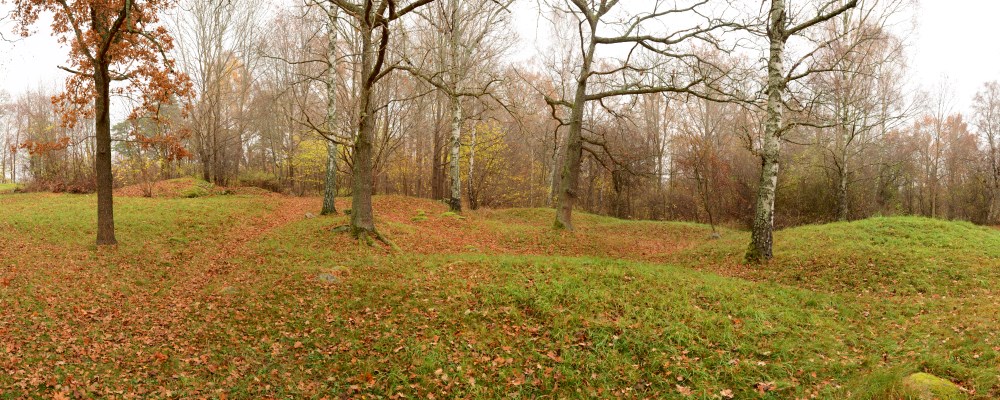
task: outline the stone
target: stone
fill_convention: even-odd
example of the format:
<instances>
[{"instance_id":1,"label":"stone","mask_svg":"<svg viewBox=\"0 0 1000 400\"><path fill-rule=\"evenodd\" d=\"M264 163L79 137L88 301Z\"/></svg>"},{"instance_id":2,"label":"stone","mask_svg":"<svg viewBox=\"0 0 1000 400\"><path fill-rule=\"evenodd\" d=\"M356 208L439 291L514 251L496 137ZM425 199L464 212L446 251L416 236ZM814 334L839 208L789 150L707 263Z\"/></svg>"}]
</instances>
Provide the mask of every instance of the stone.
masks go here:
<instances>
[{"instance_id":1,"label":"stone","mask_svg":"<svg viewBox=\"0 0 1000 400\"><path fill-rule=\"evenodd\" d=\"M316 218L316 215L310 212L311 213L306 213L305 216L306 219L312 219Z\"/></svg>"},{"instance_id":2,"label":"stone","mask_svg":"<svg viewBox=\"0 0 1000 400\"><path fill-rule=\"evenodd\" d=\"M317 276L318 280L325 283L338 283L339 279L336 275L328 273L322 273Z\"/></svg>"},{"instance_id":3,"label":"stone","mask_svg":"<svg viewBox=\"0 0 1000 400\"><path fill-rule=\"evenodd\" d=\"M903 379L902 383L904 394L919 400L956 400L965 398L962 390L957 384L933 375L923 372L911 374Z\"/></svg>"}]
</instances>

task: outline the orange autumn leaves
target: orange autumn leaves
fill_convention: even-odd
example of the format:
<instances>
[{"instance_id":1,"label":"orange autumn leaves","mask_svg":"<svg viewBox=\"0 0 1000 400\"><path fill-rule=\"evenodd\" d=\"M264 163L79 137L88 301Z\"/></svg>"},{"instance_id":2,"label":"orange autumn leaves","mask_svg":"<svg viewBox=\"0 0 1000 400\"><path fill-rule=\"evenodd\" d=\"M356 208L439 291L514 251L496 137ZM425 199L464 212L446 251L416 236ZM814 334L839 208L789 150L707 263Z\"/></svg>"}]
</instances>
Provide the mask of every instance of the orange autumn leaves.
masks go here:
<instances>
[{"instance_id":1,"label":"orange autumn leaves","mask_svg":"<svg viewBox=\"0 0 1000 400\"><path fill-rule=\"evenodd\" d=\"M173 6L174 0L1 0L14 6L13 17L17 23L16 32L24 36L32 34L31 28L43 14L52 15L51 29L60 44L69 47L68 63L59 67L69 73L64 92L53 97L52 101L61 110L62 124L72 127L81 120L94 117L95 79L101 65L108 65L107 79L118 84L112 86L111 93L134 100L137 105L130 113L129 119L146 118L159 120L161 104L178 104L178 98L190 95L191 84L187 76L174 68L175 61L166 56L174 47L174 40L159 22L159 13ZM157 138L161 142L171 142L171 139Z\"/></svg>"},{"instance_id":2,"label":"orange autumn leaves","mask_svg":"<svg viewBox=\"0 0 1000 400\"><path fill-rule=\"evenodd\" d=\"M65 136L52 141L40 141L28 140L16 146L11 146L11 153L16 152L19 148L27 150L30 155L43 155L52 151L62 150L68 147L70 143L70 138Z\"/></svg>"}]
</instances>

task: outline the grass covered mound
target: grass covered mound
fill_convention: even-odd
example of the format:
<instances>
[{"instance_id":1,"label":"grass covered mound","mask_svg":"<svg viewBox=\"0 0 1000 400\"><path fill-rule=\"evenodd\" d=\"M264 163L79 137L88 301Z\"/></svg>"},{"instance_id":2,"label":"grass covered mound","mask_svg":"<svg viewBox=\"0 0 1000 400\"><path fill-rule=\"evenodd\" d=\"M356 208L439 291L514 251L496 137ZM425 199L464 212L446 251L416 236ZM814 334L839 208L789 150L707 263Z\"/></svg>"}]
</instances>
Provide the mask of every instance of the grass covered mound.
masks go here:
<instances>
[{"instance_id":1,"label":"grass covered mound","mask_svg":"<svg viewBox=\"0 0 1000 400\"><path fill-rule=\"evenodd\" d=\"M964 222L952 222L919 217L891 217L793 228L775 232L775 259L766 265L758 266L741 265L749 234L729 232L720 243L705 243L681 258L688 264L747 279L776 282L817 290L847 293L870 293L885 296L968 296L989 294L1000 280L1000 230Z\"/></svg>"},{"instance_id":2,"label":"grass covered mound","mask_svg":"<svg viewBox=\"0 0 1000 400\"><path fill-rule=\"evenodd\" d=\"M21 186L17 184L13 183L0 183L0 194L6 194L16 192L19 188L20 190Z\"/></svg>"},{"instance_id":3,"label":"grass covered mound","mask_svg":"<svg viewBox=\"0 0 1000 400\"><path fill-rule=\"evenodd\" d=\"M208 182L200 179L187 177L160 181L153 183L133 185L124 187L115 191L115 196L132 197L155 197L178 198L192 198L203 197L221 193L223 190Z\"/></svg>"},{"instance_id":4,"label":"grass covered mound","mask_svg":"<svg viewBox=\"0 0 1000 400\"><path fill-rule=\"evenodd\" d=\"M708 227L693 224L633 222L580 214L576 233L551 231L552 211L531 209L466 212L458 219L439 203L393 196L375 198L379 226L404 250L398 253L362 245L330 229L346 222L346 216L304 218L319 208L321 200L281 197L218 196L183 200L127 198L117 202L120 246L113 252L92 250L93 196L30 194L0 199L0 334L0 397L41 396L258 398L262 397L489 398L503 397L606 398L893 398L903 396L903 379L919 371L957 383L966 398L1000 398L997 277L987 272L995 263L991 250L978 248L989 229L906 217L791 229L778 233L777 261L759 268L739 265L747 234L723 230L721 240L710 240ZM902 271L925 272L923 290ZM810 259L822 266L804 272ZM348 208L348 199L338 200L338 209ZM872 259L873 267L853 261Z\"/></svg>"}]
</instances>

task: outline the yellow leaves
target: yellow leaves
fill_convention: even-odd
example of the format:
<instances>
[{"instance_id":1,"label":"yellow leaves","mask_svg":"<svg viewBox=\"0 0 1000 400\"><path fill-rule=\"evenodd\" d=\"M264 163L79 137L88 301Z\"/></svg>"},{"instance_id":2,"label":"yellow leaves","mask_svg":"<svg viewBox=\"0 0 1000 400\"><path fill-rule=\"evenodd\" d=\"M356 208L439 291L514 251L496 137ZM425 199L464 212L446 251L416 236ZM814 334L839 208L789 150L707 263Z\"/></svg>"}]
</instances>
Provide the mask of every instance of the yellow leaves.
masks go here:
<instances>
[{"instance_id":1,"label":"yellow leaves","mask_svg":"<svg viewBox=\"0 0 1000 400\"><path fill-rule=\"evenodd\" d=\"M325 175L326 165L328 159L326 145L326 141L322 139L312 139L299 142L298 151L292 155L290 162L296 171L296 178L304 183L317 185L322 183Z\"/></svg>"}]
</instances>

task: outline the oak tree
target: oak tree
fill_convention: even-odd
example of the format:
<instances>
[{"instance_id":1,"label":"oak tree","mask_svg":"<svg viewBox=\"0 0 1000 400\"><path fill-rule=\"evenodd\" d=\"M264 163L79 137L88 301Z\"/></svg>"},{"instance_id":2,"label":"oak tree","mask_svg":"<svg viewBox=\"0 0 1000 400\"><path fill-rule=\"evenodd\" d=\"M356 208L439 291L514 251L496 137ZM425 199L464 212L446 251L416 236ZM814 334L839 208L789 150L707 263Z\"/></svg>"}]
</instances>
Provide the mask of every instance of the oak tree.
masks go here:
<instances>
[{"instance_id":1,"label":"oak tree","mask_svg":"<svg viewBox=\"0 0 1000 400\"><path fill-rule=\"evenodd\" d=\"M51 30L61 44L69 47L68 64L59 68L70 73L63 93L52 98L62 111L63 123L70 126L86 118L94 118L96 143L95 158L98 203L97 208L98 220L97 245L117 245L114 229L110 102L113 86L115 94L128 94L140 101L130 116L155 115L160 104L172 102L177 95L186 95L189 85L185 76L174 69L174 62L166 55L173 47L173 40L167 31L159 22L159 13L169 8L173 0L5 0L14 5L13 17L17 21L20 35L28 36L31 28L43 13L52 14ZM127 82L119 86L114 82Z\"/></svg>"}]
</instances>

